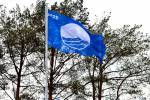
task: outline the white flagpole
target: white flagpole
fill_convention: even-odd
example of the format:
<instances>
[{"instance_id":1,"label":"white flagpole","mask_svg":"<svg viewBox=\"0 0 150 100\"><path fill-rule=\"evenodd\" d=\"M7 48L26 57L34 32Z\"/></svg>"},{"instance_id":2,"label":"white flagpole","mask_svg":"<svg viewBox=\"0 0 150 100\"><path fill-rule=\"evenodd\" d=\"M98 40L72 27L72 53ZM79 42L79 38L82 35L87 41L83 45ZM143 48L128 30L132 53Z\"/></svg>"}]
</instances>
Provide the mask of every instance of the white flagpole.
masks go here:
<instances>
[{"instance_id":1,"label":"white flagpole","mask_svg":"<svg viewBox=\"0 0 150 100\"><path fill-rule=\"evenodd\" d=\"M45 3L45 100L48 100L48 8L46 2Z\"/></svg>"}]
</instances>

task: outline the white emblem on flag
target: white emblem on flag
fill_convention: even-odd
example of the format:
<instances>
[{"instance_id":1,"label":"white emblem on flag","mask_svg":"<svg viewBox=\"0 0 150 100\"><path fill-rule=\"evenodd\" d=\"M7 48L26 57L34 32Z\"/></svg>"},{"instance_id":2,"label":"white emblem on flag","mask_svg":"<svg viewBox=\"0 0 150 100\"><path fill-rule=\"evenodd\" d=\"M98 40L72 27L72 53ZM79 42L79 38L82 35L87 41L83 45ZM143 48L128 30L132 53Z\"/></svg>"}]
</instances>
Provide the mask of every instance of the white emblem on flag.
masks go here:
<instances>
[{"instance_id":1,"label":"white emblem on flag","mask_svg":"<svg viewBox=\"0 0 150 100\"><path fill-rule=\"evenodd\" d=\"M64 44L74 49L76 49L80 50L86 48L90 43L90 38L88 33L82 28L78 25L73 23L69 23L71 24L67 24L61 27L61 37Z\"/></svg>"}]
</instances>

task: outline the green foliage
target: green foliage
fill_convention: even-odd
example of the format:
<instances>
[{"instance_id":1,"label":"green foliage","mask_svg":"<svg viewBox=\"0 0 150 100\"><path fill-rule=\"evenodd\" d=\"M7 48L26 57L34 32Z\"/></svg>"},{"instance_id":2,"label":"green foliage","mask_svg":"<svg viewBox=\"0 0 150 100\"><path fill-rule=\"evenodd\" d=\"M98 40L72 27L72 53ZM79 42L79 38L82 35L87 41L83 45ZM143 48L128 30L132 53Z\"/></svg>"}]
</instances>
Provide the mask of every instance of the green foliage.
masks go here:
<instances>
[{"instance_id":1,"label":"green foliage","mask_svg":"<svg viewBox=\"0 0 150 100\"><path fill-rule=\"evenodd\" d=\"M141 92L141 90L129 90L128 93L132 95L133 94L137 94Z\"/></svg>"},{"instance_id":2,"label":"green foliage","mask_svg":"<svg viewBox=\"0 0 150 100\"><path fill-rule=\"evenodd\" d=\"M29 76L34 76L31 78L35 80L32 84L37 80L41 87L42 85L39 81L36 75L34 74L39 73L43 73L37 68L43 63L42 60L43 59L41 53L45 52L44 51L43 48L43 36L44 29L43 28L38 30L36 29L41 28L40 24L44 26L43 19L41 19L41 23L34 23L35 21L39 22L37 18L38 13L34 12L31 13L29 9L27 7L25 10L21 11L18 5L15 9L11 10L7 13L5 9L1 9L0 19L1 25L1 30L0 36L3 48L5 50L4 53L2 61L0 65L5 65L5 69L4 70L2 66L1 69L1 74L2 72L1 77L8 81L9 84L12 84L13 89L11 88L13 92L16 92L17 90L14 86L21 88L23 90L20 92L20 95L26 91L29 91L29 87L31 91L31 93L36 91L41 89L33 87L31 84ZM12 99L6 91L3 92L6 92L7 96ZM24 85L24 87L19 86L20 83ZM19 78L22 79L20 82L18 80ZM37 28L37 24L39 24L38 26ZM33 100L32 97L31 100ZM8 15L6 14L9 13Z\"/></svg>"},{"instance_id":3,"label":"green foliage","mask_svg":"<svg viewBox=\"0 0 150 100\"><path fill-rule=\"evenodd\" d=\"M25 93L21 96L21 100L37 100L29 94L28 93Z\"/></svg>"},{"instance_id":4,"label":"green foliage","mask_svg":"<svg viewBox=\"0 0 150 100\"><path fill-rule=\"evenodd\" d=\"M70 88L72 92L73 93L77 95L80 93L78 92L83 93L84 91L84 86L80 83L82 82L75 80L77 81L74 81L70 84L68 85L72 86Z\"/></svg>"},{"instance_id":5,"label":"green foliage","mask_svg":"<svg viewBox=\"0 0 150 100\"><path fill-rule=\"evenodd\" d=\"M4 58L3 57L3 51L1 45L0 47L0 59Z\"/></svg>"},{"instance_id":6,"label":"green foliage","mask_svg":"<svg viewBox=\"0 0 150 100\"><path fill-rule=\"evenodd\" d=\"M1 76L4 72L5 74L6 68L7 67L3 64L0 64L0 74Z\"/></svg>"},{"instance_id":7,"label":"green foliage","mask_svg":"<svg viewBox=\"0 0 150 100\"><path fill-rule=\"evenodd\" d=\"M83 5L83 0L71 1L73 0L64 0L64 2L61 2L59 5L57 2L53 5L51 6L52 10L55 10L67 16L75 19L81 22L82 24L87 25L88 25L89 17L88 19L89 13L87 10L87 8L84 8Z\"/></svg>"},{"instance_id":8,"label":"green foliage","mask_svg":"<svg viewBox=\"0 0 150 100\"><path fill-rule=\"evenodd\" d=\"M147 52L150 48L150 40L149 36L139 31L141 25L136 25L132 27L129 25L125 25L121 28L113 30L108 24L110 18L110 14L100 21L98 21L92 25L89 24L89 13L86 8L83 7L83 0L79 0L75 1L71 0L65 0L59 4L57 3L51 6L51 9L70 17L81 22L91 33L104 34L104 41L107 47L106 55L101 65L95 57L81 57L76 54L65 54L56 50L54 60L54 64L53 68L49 68L49 73L52 73L53 76L49 76L49 78L53 77L53 95L59 96L66 99L74 98L77 100L86 100L86 98L92 97L95 92L95 98L105 98L109 100L119 98L123 94L138 94L142 92L139 87L142 83L149 82L149 77L150 67L149 69L150 60ZM9 12L9 15L6 14L6 9L1 9L0 20L2 28L0 30L0 37L3 43L2 48L0 45L0 59L5 59L0 66L0 73L3 80L7 79L8 82L13 84L12 86L16 85L17 73L10 73L20 69L21 57L23 57L22 71L21 75L22 79L21 82L24 86L22 87L21 96L22 100L34 100L36 96L28 94L27 92L30 91L34 94L44 94L43 89L44 85L42 77L44 70L43 64L44 58L44 32L45 28L44 21L44 9L45 3L42 1L37 4L35 8L32 12L27 8L22 12L18 6L14 9ZM101 83L102 83L102 92L99 92ZM101 93L101 97L97 96ZM4 79L4 75L7 76ZM48 50L51 51L51 48Z\"/></svg>"}]
</instances>

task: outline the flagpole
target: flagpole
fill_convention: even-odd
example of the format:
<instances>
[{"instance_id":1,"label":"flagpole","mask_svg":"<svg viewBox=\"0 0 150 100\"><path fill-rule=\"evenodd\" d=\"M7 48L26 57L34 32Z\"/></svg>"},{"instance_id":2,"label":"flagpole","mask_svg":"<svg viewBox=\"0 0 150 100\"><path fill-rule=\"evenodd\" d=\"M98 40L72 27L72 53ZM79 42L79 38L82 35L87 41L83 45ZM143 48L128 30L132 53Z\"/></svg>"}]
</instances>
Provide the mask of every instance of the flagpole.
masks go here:
<instances>
[{"instance_id":1,"label":"flagpole","mask_svg":"<svg viewBox=\"0 0 150 100\"><path fill-rule=\"evenodd\" d=\"M48 100L48 21L47 23L48 19L48 8L46 2L45 3L45 100Z\"/></svg>"}]
</instances>

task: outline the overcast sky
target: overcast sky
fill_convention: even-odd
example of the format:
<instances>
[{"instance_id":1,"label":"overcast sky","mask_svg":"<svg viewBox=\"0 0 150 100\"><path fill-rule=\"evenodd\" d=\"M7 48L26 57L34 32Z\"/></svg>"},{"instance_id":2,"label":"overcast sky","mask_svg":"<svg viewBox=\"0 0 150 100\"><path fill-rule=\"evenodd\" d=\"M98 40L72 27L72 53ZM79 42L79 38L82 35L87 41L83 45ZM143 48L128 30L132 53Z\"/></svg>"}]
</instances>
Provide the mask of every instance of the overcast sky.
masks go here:
<instances>
[{"instance_id":1,"label":"overcast sky","mask_svg":"<svg viewBox=\"0 0 150 100\"><path fill-rule=\"evenodd\" d=\"M150 0L84 0L84 4L86 8L87 7L89 12L90 12L91 19L90 19L91 21L95 20L95 15L99 17L100 18L101 18L106 14L103 12L111 12L111 17L109 23L113 29L117 28L121 28L122 26L126 24L130 24L132 26L135 24L141 24L143 25L140 31L150 34ZM9 9L10 9L16 6L16 3L20 5L20 7L28 6L29 7L32 3L35 4L36 2L36 0L0 0L0 5L4 5L5 6ZM64 1L62 0L48 0L46 1L50 4L52 4L56 1Z\"/></svg>"},{"instance_id":2,"label":"overcast sky","mask_svg":"<svg viewBox=\"0 0 150 100\"><path fill-rule=\"evenodd\" d=\"M150 27L149 29L150 23L150 11L149 13L150 5L150 0L84 0L84 4L86 8L87 7L89 12L90 12L91 19L89 20L95 20L95 15L99 17L100 19L106 14L103 12L107 12L105 13L111 12L111 17L109 23L110 24L112 28L117 28L121 27L126 24L130 24L132 27L135 24L141 24L143 25L141 29L140 30L146 33L150 33ZM18 3L21 7L28 6L32 3L34 3L35 5L36 0L0 0L0 4L2 4L10 9L10 8L15 7L16 3ZM62 0L48 0L46 1L50 4L52 4L56 1L64 1Z\"/></svg>"}]
</instances>

